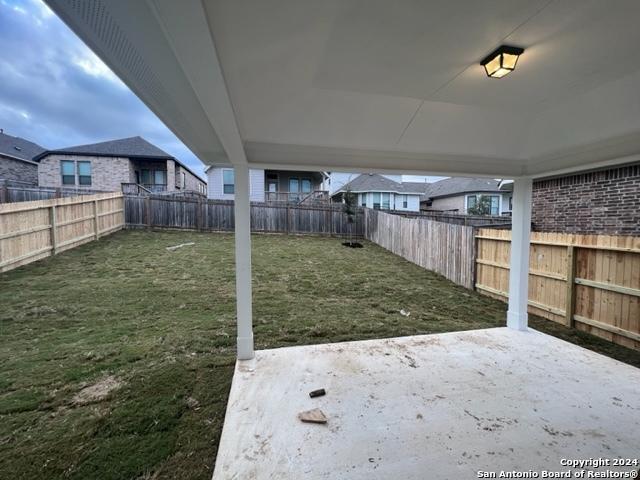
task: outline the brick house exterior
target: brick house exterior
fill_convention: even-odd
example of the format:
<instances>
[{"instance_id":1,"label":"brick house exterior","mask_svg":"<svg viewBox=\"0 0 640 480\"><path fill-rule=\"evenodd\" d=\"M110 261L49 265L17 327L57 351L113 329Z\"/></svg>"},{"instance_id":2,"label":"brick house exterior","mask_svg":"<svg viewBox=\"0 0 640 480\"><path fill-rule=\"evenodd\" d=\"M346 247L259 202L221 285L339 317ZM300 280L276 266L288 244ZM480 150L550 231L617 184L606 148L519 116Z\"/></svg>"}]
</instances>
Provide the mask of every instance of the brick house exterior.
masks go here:
<instances>
[{"instance_id":1,"label":"brick house exterior","mask_svg":"<svg viewBox=\"0 0 640 480\"><path fill-rule=\"evenodd\" d=\"M34 185L38 185L38 163L27 160L13 158L0 154L0 181L7 180Z\"/></svg>"},{"instance_id":2,"label":"brick house exterior","mask_svg":"<svg viewBox=\"0 0 640 480\"><path fill-rule=\"evenodd\" d=\"M34 185L38 185L38 163L33 161L33 157L44 151L44 148L34 143L19 137L8 135L0 130L0 181L6 181Z\"/></svg>"},{"instance_id":3,"label":"brick house exterior","mask_svg":"<svg viewBox=\"0 0 640 480\"><path fill-rule=\"evenodd\" d=\"M140 137L133 137L94 144L84 145L57 150L46 151L34 158L39 162L38 175L39 186L54 187L63 187L67 186L107 191L120 191L123 184L137 184L156 192L191 191L206 194L206 183L186 166L170 155ZM82 170L90 175L82 175Z\"/></svg>"},{"instance_id":4,"label":"brick house exterior","mask_svg":"<svg viewBox=\"0 0 640 480\"><path fill-rule=\"evenodd\" d=\"M589 234L640 235L640 163L597 171L535 181L533 187L533 202L532 221L534 230L542 231Z\"/></svg>"}]
</instances>

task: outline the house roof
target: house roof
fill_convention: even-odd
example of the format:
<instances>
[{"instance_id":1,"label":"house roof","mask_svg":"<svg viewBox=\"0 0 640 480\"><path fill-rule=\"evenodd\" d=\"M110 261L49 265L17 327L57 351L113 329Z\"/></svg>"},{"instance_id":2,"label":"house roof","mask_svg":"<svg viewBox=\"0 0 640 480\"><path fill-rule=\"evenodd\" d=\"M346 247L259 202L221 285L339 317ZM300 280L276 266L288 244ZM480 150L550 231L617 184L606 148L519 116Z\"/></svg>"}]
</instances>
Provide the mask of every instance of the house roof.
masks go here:
<instances>
[{"instance_id":1,"label":"house roof","mask_svg":"<svg viewBox=\"0 0 640 480\"><path fill-rule=\"evenodd\" d=\"M342 186L334 195L349 190L356 193L363 192L390 192L404 194L421 194L425 192L423 184L412 182L408 182L400 183L378 174L361 174L350 182Z\"/></svg>"},{"instance_id":2,"label":"house roof","mask_svg":"<svg viewBox=\"0 0 640 480\"><path fill-rule=\"evenodd\" d=\"M43 158L51 154L62 154L89 155L111 157L117 157L140 158L161 160L166 159L174 160L175 162L201 180L203 180L183 163L171 155L139 136L125 138L96 143L68 147L60 149L43 151L33 159L39 161Z\"/></svg>"},{"instance_id":3,"label":"house roof","mask_svg":"<svg viewBox=\"0 0 640 480\"><path fill-rule=\"evenodd\" d=\"M499 186L500 182L499 180L484 178L452 177L435 182L428 185L425 193L422 199L460 195L465 193L478 192L500 192Z\"/></svg>"},{"instance_id":4,"label":"house roof","mask_svg":"<svg viewBox=\"0 0 640 480\"><path fill-rule=\"evenodd\" d=\"M96 143L68 147L60 149L46 151L38 156L38 160L50 154L59 153L64 153L86 155L111 156L175 159L173 156L162 150L139 136L125 138Z\"/></svg>"},{"instance_id":5,"label":"house roof","mask_svg":"<svg viewBox=\"0 0 640 480\"><path fill-rule=\"evenodd\" d=\"M34 158L45 150L44 148L34 143L19 137L16 137L2 133L0 133L0 155L11 157L20 160L28 162L32 162Z\"/></svg>"}]
</instances>

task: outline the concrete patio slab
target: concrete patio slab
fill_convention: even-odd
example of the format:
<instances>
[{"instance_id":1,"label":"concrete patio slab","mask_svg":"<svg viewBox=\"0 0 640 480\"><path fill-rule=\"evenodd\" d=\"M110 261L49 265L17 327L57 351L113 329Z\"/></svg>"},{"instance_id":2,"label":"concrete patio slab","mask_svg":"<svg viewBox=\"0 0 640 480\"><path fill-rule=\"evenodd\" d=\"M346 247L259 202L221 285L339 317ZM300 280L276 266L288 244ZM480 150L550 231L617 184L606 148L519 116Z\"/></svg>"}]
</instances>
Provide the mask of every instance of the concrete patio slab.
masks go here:
<instances>
[{"instance_id":1,"label":"concrete patio slab","mask_svg":"<svg viewBox=\"0 0 640 480\"><path fill-rule=\"evenodd\" d=\"M254 361L237 362L213 479L456 479L479 478L478 472L534 471L543 479L541 471L566 472L571 469L560 461L623 458L637 459L640 455L640 370L537 331L522 332L504 328L257 351ZM319 407L329 419L326 425L301 423L297 413ZM638 466L586 466L585 471L638 471ZM326 388L327 395L311 399L307 393L318 388Z\"/></svg>"}]
</instances>

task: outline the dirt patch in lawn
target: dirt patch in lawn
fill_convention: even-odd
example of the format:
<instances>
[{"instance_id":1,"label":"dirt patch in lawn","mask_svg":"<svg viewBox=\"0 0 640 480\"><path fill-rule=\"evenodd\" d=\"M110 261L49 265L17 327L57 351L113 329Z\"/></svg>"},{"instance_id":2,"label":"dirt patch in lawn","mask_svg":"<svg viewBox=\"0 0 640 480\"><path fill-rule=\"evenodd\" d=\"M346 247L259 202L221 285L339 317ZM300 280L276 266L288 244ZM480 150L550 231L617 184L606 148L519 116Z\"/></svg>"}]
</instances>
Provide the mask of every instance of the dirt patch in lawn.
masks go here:
<instances>
[{"instance_id":1,"label":"dirt patch in lawn","mask_svg":"<svg viewBox=\"0 0 640 480\"><path fill-rule=\"evenodd\" d=\"M73 405L83 405L100 401L104 399L113 391L121 387L123 383L114 376L107 376L95 384L85 387L73 397Z\"/></svg>"}]
</instances>

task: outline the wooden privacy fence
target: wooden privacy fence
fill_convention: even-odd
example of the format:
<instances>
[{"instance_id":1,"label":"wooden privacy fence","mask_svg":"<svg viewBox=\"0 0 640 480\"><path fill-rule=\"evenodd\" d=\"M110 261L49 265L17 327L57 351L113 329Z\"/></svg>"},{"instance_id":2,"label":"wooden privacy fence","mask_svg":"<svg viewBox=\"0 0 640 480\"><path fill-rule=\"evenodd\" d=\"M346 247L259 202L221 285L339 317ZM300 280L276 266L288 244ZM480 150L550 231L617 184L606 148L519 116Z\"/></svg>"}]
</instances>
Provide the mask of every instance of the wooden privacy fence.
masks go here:
<instances>
[{"instance_id":1,"label":"wooden privacy fence","mask_svg":"<svg viewBox=\"0 0 640 480\"><path fill-rule=\"evenodd\" d=\"M171 228L207 231L234 231L234 201L213 200L156 196L128 196L124 197L126 225L131 227ZM313 234L346 236L353 232L354 237L363 237L363 209L360 210L355 224L349 224L341 204L311 205L289 205L265 203L251 203L251 228L253 232L272 233Z\"/></svg>"},{"instance_id":2,"label":"wooden privacy fence","mask_svg":"<svg viewBox=\"0 0 640 480\"><path fill-rule=\"evenodd\" d=\"M532 232L531 237L529 283L529 311L535 314L631 348L640 349L640 238L636 237L568 234L556 233ZM511 231L479 228L477 238L477 274L476 287L480 292L505 300L508 296Z\"/></svg>"},{"instance_id":3,"label":"wooden privacy fence","mask_svg":"<svg viewBox=\"0 0 640 480\"><path fill-rule=\"evenodd\" d=\"M104 193L95 195L16 203L0 205L0 272L7 271L22 265L36 261L93 240L122 228L124 224L123 195L119 193Z\"/></svg>"},{"instance_id":4,"label":"wooden privacy fence","mask_svg":"<svg viewBox=\"0 0 640 480\"><path fill-rule=\"evenodd\" d=\"M511 216L498 216L494 215L490 216L461 214L432 210L423 210L418 212L392 210L387 213L413 218L423 218L431 220L461 225L478 227L511 228Z\"/></svg>"},{"instance_id":5,"label":"wooden privacy fence","mask_svg":"<svg viewBox=\"0 0 640 480\"><path fill-rule=\"evenodd\" d=\"M402 257L422 267L441 274L450 280L469 289L473 289L474 269L474 227L446 223L418 218L406 218L376 210L366 209L365 213L364 230L365 238Z\"/></svg>"},{"instance_id":6,"label":"wooden privacy fence","mask_svg":"<svg viewBox=\"0 0 640 480\"><path fill-rule=\"evenodd\" d=\"M25 182L12 181L0 179L0 204L51 199L83 195L90 195L98 193L105 193L104 191L73 187L41 187L29 184Z\"/></svg>"}]
</instances>

